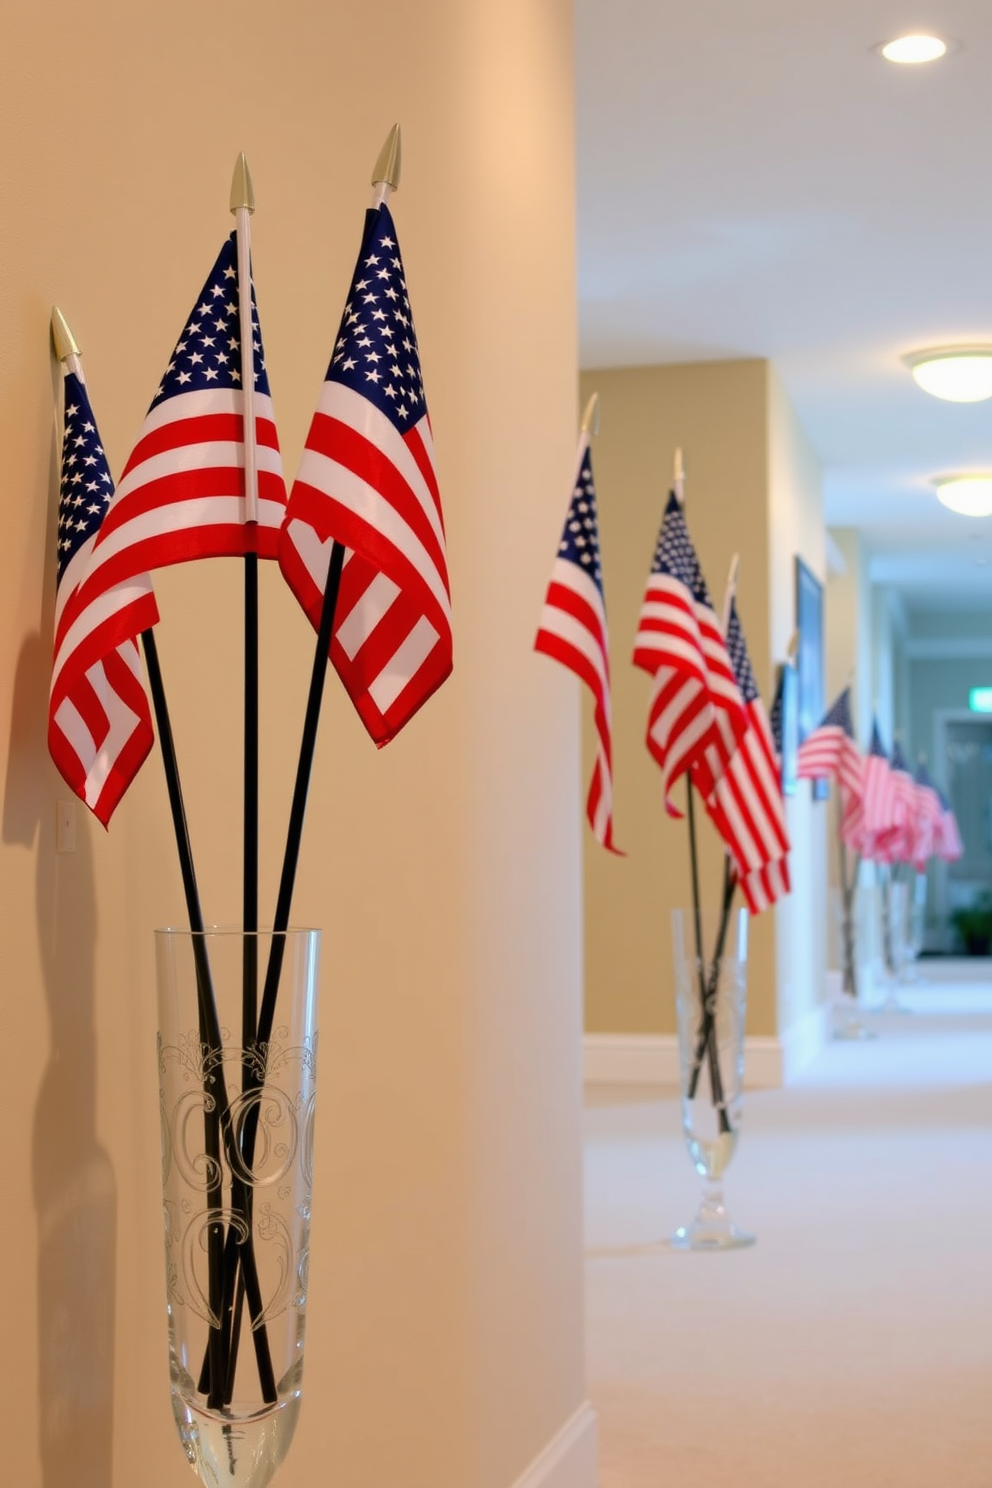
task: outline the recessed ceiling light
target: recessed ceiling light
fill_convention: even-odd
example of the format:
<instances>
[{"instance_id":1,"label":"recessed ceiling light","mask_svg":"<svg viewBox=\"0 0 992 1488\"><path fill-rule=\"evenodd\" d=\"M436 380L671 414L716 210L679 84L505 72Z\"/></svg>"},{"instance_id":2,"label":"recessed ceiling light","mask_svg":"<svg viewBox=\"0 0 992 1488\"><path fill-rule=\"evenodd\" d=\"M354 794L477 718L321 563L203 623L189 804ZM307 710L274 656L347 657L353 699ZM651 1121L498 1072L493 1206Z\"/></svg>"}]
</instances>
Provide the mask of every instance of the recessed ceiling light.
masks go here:
<instances>
[{"instance_id":1,"label":"recessed ceiling light","mask_svg":"<svg viewBox=\"0 0 992 1488\"><path fill-rule=\"evenodd\" d=\"M894 63L913 65L935 60L943 56L947 50L947 44L938 37L921 34L911 34L890 41L881 48L882 56Z\"/></svg>"},{"instance_id":2,"label":"recessed ceiling light","mask_svg":"<svg viewBox=\"0 0 992 1488\"><path fill-rule=\"evenodd\" d=\"M912 354L905 359L917 384L931 395L950 401L963 402L979 401L992 397L992 346L937 348Z\"/></svg>"},{"instance_id":3,"label":"recessed ceiling light","mask_svg":"<svg viewBox=\"0 0 992 1488\"><path fill-rule=\"evenodd\" d=\"M934 482L938 498L949 509L960 514L975 517L992 515L992 472L962 476L937 478Z\"/></svg>"}]
</instances>

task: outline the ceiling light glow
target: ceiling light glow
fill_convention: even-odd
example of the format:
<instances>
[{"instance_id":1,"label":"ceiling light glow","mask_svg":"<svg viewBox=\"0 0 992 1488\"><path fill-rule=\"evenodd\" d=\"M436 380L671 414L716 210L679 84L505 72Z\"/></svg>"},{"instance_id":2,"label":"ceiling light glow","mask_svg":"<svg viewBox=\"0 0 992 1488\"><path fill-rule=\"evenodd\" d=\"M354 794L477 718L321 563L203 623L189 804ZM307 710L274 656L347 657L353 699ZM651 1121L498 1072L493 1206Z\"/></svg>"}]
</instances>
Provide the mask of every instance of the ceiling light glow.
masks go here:
<instances>
[{"instance_id":1,"label":"ceiling light glow","mask_svg":"<svg viewBox=\"0 0 992 1488\"><path fill-rule=\"evenodd\" d=\"M909 65L915 65L935 60L943 56L947 50L947 44L938 37L921 34L911 34L893 40L882 47L882 55L891 62Z\"/></svg>"},{"instance_id":2,"label":"ceiling light glow","mask_svg":"<svg viewBox=\"0 0 992 1488\"><path fill-rule=\"evenodd\" d=\"M913 354L906 360L918 385L932 395L949 401L962 402L976 402L992 397L992 346L939 348Z\"/></svg>"},{"instance_id":3,"label":"ceiling light glow","mask_svg":"<svg viewBox=\"0 0 992 1488\"><path fill-rule=\"evenodd\" d=\"M938 499L951 510L962 515L977 517L992 515L992 472L965 476L939 478L934 482Z\"/></svg>"}]
</instances>

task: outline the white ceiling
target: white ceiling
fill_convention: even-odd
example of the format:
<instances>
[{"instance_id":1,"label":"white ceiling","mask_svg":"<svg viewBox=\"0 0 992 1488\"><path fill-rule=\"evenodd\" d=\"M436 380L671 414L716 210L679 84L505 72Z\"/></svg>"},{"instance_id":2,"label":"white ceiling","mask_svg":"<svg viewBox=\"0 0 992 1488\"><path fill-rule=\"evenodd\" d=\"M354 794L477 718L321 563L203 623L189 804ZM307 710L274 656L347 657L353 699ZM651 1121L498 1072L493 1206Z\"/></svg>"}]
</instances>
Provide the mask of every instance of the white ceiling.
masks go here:
<instances>
[{"instance_id":1,"label":"white ceiling","mask_svg":"<svg viewBox=\"0 0 992 1488\"><path fill-rule=\"evenodd\" d=\"M992 0L622 0L576 0L578 104L580 324L583 365L599 366L753 356L772 360L824 465L827 520L862 527L874 554L876 578L903 587L911 604L933 604L949 594L992 600L992 521L960 518L939 507L929 482L939 473L992 468L992 402L954 406L919 391L900 358L923 346L992 341ZM917 29L960 43L948 57L923 67L898 67L881 60L875 44Z\"/></svg>"}]
</instances>

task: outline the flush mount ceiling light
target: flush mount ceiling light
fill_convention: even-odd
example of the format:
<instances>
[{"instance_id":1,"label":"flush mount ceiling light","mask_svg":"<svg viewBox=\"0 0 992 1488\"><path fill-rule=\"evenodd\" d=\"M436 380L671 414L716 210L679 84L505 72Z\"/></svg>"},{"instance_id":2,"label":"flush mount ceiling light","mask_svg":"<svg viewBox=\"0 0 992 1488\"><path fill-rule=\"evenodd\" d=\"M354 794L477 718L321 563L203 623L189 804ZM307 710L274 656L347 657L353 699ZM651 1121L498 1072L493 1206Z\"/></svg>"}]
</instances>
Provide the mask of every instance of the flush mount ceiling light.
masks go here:
<instances>
[{"instance_id":1,"label":"flush mount ceiling light","mask_svg":"<svg viewBox=\"0 0 992 1488\"><path fill-rule=\"evenodd\" d=\"M951 510L960 514L975 517L992 515L992 472L962 476L938 477L934 482L938 499Z\"/></svg>"},{"instance_id":2,"label":"flush mount ceiling light","mask_svg":"<svg viewBox=\"0 0 992 1488\"><path fill-rule=\"evenodd\" d=\"M976 402L992 397L992 346L970 346L937 348L912 354L904 359L918 385L932 395L946 400L960 402Z\"/></svg>"},{"instance_id":3,"label":"flush mount ceiling light","mask_svg":"<svg viewBox=\"0 0 992 1488\"><path fill-rule=\"evenodd\" d=\"M945 55L948 49L947 44L938 37L921 34L910 34L893 40L881 46L880 50L883 57L891 62L906 65L916 65L936 60Z\"/></svg>"}]
</instances>

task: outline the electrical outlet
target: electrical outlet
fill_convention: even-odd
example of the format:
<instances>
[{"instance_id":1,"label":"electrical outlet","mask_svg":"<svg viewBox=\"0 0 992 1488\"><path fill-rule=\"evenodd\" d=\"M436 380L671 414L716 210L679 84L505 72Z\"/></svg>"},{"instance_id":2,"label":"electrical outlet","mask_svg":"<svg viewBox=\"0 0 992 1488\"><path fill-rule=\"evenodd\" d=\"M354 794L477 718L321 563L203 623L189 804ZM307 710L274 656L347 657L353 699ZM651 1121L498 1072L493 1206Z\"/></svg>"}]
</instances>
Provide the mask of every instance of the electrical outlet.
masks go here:
<instances>
[{"instance_id":1,"label":"electrical outlet","mask_svg":"<svg viewBox=\"0 0 992 1488\"><path fill-rule=\"evenodd\" d=\"M76 827L75 802L70 800L58 800L57 805L57 852L62 853L74 853L76 848Z\"/></svg>"}]
</instances>

